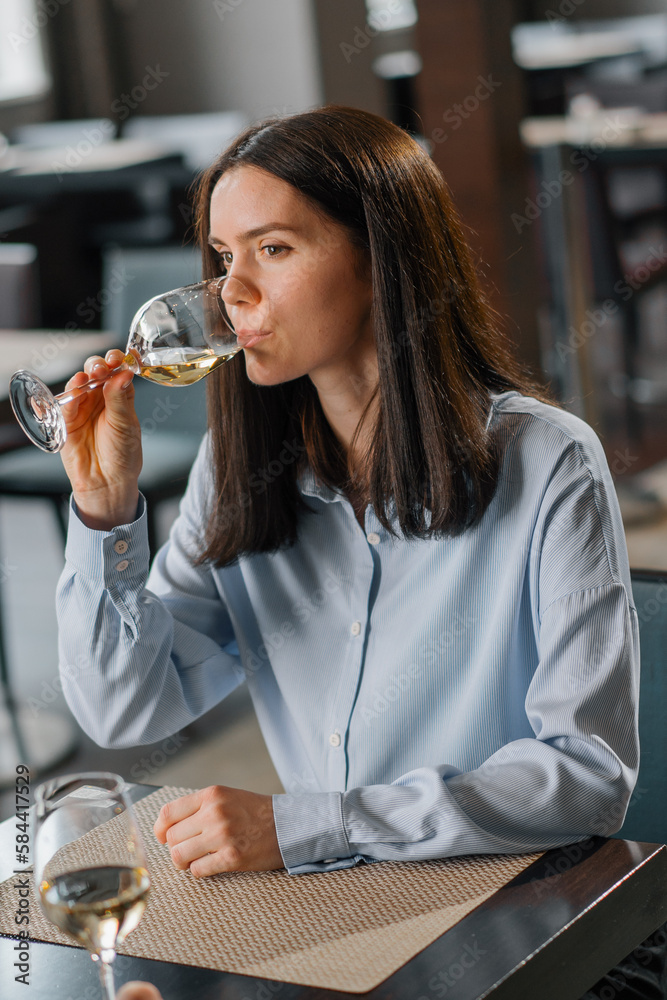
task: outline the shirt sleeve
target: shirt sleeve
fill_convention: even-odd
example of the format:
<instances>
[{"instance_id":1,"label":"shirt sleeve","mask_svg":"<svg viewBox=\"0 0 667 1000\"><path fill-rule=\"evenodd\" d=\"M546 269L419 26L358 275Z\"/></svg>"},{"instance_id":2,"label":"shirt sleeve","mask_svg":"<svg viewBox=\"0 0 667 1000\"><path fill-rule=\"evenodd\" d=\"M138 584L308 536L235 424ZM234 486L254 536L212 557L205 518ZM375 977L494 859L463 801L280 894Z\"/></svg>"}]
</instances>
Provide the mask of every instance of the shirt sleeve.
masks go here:
<instances>
[{"instance_id":1,"label":"shirt sleeve","mask_svg":"<svg viewBox=\"0 0 667 1000\"><path fill-rule=\"evenodd\" d=\"M191 564L201 530L206 461L203 443L191 475L189 485L167 544L158 552L148 583L149 557L144 498L140 500L137 520L109 531L95 531L82 524L72 503L64 569L57 590L60 673L64 696L83 730L102 747L127 747L154 742L174 733L218 703L244 680L230 619L208 568Z\"/></svg>"},{"instance_id":2,"label":"shirt sleeve","mask_svg":"<svg viewBox=\"0 0 667 1000\"><path fill-rule=\"evenodd\" d=\"M524 711L535 736L506 743L474 770L463 772L447 765L417 768L389 784L358 787L347 791L273 796L278 841L288 870L296 874L382 860L422 860L471 853L513 853L544 849L584 839L593 834L609 836L621 826L637 775L639 756L637 716L639 681L638 619L622 570L627 555L612 484L592 475L573 447L549 485L535 530L534 548L528 563L537 578L533 587L534 627L538 661L524 697Z\"/></svg>"}]
</instances>

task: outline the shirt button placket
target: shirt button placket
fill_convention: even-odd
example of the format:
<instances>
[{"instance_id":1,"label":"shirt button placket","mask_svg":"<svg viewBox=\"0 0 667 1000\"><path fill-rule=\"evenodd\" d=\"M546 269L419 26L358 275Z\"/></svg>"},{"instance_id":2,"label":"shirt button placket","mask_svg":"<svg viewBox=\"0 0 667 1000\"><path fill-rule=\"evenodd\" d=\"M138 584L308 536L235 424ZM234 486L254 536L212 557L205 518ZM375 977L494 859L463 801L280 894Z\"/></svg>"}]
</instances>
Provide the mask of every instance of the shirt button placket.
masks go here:
<instances>
[{"instance_id":1,"label":"shirt button placket","mask_svg":"<svg viewBox=\"0 0 667 1000\"><path fill-rule=\"evenodd\" d=\"M366 625L364 619L350 621L349 630L350 641L347 652L346 673L348 684L339 691L339 696L332 712L329 723L331 727L328 738L329 747L327 772L332 788L342 789L346 787L348 767L348 755L346 747L347 731L346 726L353 706L355 693L362 668L365 644L364 639ZM378 533L368 532L357 523L356 530L358 540L356 549L360 563L360 572L356 577L349 593L350 608L359 612L366 608L373 581L375 559L369 552L368 543L374 544L370 538ZM332 728L338 722L339 728ZM378 543L381 538L377 535Z\"/></svg>"}]
</instances>

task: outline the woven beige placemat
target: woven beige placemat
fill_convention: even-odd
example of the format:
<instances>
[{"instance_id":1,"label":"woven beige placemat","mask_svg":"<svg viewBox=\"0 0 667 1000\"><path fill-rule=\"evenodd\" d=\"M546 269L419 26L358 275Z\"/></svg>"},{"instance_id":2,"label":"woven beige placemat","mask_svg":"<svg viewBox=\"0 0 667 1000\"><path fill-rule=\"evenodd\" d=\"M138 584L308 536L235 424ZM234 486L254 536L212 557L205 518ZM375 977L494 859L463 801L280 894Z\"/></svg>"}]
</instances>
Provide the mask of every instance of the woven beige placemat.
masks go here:
<instances>
[{"instance_id":1,"label":"woven beige placemat","mask_svg":"<svg viewBox=\"0 0 667 1000\"><path fill-rule=\"evenodd\" d=\"M322 988L361 993L376 986L538 858L539 854L464 857L424 862L381 862L333 872L291 876L284 871L223 874L199 880L173 867L168 848L157 842L151 828L163 803L193 790L165 786L133 806L144 838L152 884L148 906L141 922L118 951L123 954L256 976ZM52 925L42 913L31 884L30 935L32 939L68 944L73 941ZM0 934L17 934L13 918L15 895L11 879L0 885ZM96 861L88 834L80 854L82 868Z\"/></svg>"}]
</instances>

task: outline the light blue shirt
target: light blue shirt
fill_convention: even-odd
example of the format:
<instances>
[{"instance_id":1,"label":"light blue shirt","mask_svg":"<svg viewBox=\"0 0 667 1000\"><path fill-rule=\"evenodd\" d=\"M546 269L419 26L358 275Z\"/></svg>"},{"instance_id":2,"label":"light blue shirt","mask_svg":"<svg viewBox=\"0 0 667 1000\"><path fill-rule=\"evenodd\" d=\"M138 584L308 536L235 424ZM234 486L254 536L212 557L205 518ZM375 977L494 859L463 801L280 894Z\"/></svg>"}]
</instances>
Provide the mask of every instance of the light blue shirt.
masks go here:
<instances>
[{"instance_id":1,"label":"light blue shirt","mask_svg":"<svg viewBox=\"0 0 667 1000\"><path fill-rule=\"evenodd\" d=\"M347 499L305 473L299 484L313 511L301 519L297 544L280 552L242 557L230 568L193 567L187 553L196 551L211 483L205 438L168 542L149 571L145 516L109 532L89 530L72 514L66 564L58 589L63 692L83 729L102 746L124 747L161 740L191 722L245 681L285 793L273 796L277 834L285 866L293 873L348 867L362 860L417 860L469 853L529 851L618 830L637 774L638 632L621 518L605 457L595 433L575 416L516 393L495 396L489 424L499 433L503 454L498 491L479 524L457 537L409 541L388 535L369 506L362 530Z\"/></svg>"}]
</instances>

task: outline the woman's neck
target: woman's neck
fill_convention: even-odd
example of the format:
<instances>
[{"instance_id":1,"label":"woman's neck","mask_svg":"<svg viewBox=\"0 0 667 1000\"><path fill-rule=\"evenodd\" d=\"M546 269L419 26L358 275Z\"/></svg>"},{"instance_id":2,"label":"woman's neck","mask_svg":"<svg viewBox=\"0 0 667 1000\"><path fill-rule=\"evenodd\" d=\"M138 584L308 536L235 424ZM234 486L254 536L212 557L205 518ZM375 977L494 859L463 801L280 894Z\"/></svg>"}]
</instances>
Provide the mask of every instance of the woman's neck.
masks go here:
<instances>
[{"instance_id":1,"label":"woman's neck","mask_svg":"<svg viewBox=\"0 0 667 1000\"><path fill-rule=\"evenodd\" d=\"M377 380L377 361L375 356L365 367L358 371L339 374L333 377L310 377L317 391L322 411L333 432L343 449L355 473L361 473L364 459L370 448L379 399L376 392ZM356 432L363 416L364 420L357 436Z\"/></svg>"}]
</instances>

